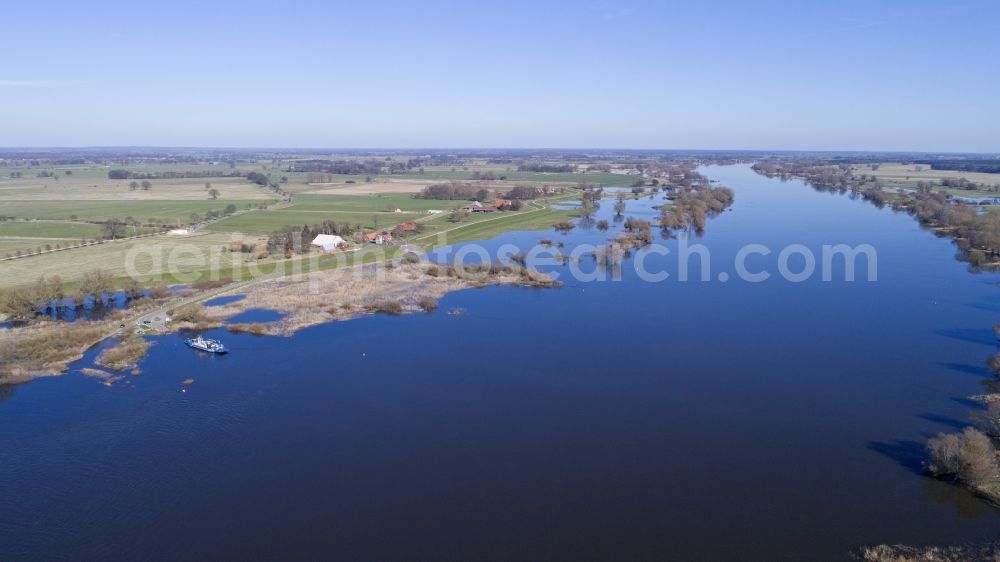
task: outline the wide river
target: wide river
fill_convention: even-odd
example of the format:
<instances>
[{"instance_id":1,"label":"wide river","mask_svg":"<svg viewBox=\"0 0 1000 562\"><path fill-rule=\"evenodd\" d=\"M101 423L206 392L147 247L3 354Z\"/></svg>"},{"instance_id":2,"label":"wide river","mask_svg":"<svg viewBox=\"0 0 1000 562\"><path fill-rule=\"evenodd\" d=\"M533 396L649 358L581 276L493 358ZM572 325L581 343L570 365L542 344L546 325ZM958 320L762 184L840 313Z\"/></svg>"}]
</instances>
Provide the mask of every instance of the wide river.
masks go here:
<instances>
[{"instance_id":1,"label":"wide river","mask_svg":"<svg viewBox=\"0 0 1000 562\"><path fill-rule=\"evenodd\" d=\"M647 270L673 272L664 282L643 281L626 259L620 281L576 281L559 265L566 286L552 290L493 287L450 294L433 314L373 317L313 327L289 338L213 333L234 349L227 357L206 357L183 347L180 335L159 337L140 375L107 387L81 374L99 350L92 351L67 374L0 391L0 560L237 558L432 559L499 559L844 560L859 545L877 543L948 544L998 538L999 513L957 487L922 476L920 466L926 437L962 427L976 408L966 397L984 391L984 362L997 348L991 327L1000 317L998 276L969 273L950 242L921 229L912 218L850 198L756 175L746 165L704 168L703 172L736 192L734 207L709 222L700 243L711 252L711 281L678 281L677 240L661 241L672 253L645 257ZM877 281L869 282L860 257L857 282L845 282L842 261L825 283L819 273L823 244L871 244L877 252ZM565 242L567 254L577 244L602 242L609 234L582 225L569 234L513 232L483 244L491 251L508 242L526 249L543 237ZM803 244L817 255L816 275L795 284L779 275L777 253L789 244ZM736 252L749 243L765 244L773 253L747 259L748 269L773 273L758 284L736 278ZM660 198L630 201L628 215L651 217ZM613 201L605 199L597 218L612 218ZM798 272L804 265L800 255L789 263Z\"/></svg>"}]
</instances>

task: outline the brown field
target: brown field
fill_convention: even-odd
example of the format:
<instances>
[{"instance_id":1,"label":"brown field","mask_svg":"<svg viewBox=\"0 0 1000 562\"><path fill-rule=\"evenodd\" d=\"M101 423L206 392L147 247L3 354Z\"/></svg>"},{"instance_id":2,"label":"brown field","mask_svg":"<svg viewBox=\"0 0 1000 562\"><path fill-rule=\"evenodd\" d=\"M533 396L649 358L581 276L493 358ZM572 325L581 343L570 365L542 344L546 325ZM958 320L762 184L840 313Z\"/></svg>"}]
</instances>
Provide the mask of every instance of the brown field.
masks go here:
<instances>
[{"instance_id":1,"label":"brown field","mask_svg":"<svg viewBox=\"0 0 1000 562\"><path fill-rule=\"evenodd\" d=\"M334 184L311 184L321 189L310 192L315 194L336 195L370 195L386 193L418 193L427 186L439 182L431 181L414 181L401 180L397 181L384 181L380 182L348 184L344 183Z\"/></svg>"}]
</instances>

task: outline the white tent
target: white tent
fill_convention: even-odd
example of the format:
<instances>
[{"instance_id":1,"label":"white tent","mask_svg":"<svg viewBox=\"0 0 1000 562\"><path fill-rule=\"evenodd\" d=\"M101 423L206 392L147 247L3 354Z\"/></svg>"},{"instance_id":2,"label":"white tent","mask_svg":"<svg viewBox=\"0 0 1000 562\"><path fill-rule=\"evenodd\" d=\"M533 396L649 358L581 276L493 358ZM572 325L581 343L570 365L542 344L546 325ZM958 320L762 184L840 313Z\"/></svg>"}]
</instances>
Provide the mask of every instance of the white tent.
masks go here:
<instances>
[{"instance_id":1,"label":"white tent","mask_svg":"<svg viewBox=\"0 0 1000 562\"><path fill-rule=\"evenodd\" d=\"M342 244L346 243L344 239L335 235L319 234L311 243L312 246L319 246L326 252L330 252L335 250Z\"/></svg>"}]
</instances>

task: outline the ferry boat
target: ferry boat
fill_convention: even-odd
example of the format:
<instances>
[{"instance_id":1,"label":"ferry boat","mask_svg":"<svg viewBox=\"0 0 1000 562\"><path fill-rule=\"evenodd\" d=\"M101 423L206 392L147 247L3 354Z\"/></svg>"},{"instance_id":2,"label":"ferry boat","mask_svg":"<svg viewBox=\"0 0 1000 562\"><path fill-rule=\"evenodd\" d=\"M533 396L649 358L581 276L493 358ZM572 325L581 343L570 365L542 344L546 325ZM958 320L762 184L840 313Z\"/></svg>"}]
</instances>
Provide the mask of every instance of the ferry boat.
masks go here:
<instances>
[{"instance_id":1,"label":"ferry boat","mask_svg":"<svg viewBox=\"0 0 1000 562\"><path fill-rule=\"evenodd\" d=\"M186 345L192 348L210 353L221 354L229 353L228 351L220 341L211 339L207 339L200 336L196 338L184 340Z\"/></svg>"}]
</instances>

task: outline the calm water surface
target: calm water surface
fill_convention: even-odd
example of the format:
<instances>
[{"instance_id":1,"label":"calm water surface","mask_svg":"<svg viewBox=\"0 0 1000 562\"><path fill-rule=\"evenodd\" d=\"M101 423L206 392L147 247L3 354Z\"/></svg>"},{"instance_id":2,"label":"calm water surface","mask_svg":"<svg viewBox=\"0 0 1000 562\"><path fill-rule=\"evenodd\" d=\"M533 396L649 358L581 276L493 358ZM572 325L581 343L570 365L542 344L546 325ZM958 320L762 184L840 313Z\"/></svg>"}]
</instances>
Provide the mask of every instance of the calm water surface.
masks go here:
<instances>
[{"instance_id":1,"label":"calm water surface","mask_svg":"<svg viewBox=\"0 0 1000 562\"><path fill-rule=\"evenodd\" d=\"M222 358L191 353L178 336L158 337L140 376L107 388L78 373L100 350L94 350L68 375L0 391L0 560L130 558L552 559L842 560L858 545L873 543L951 543L998 538L998 513L957 488L919 475L925 438L963 425L975 408L965 397L983 391L984 361L997 347L991 330L1000 310L998 276L970 274L954 257L954 245L920 229L911 218L840 195L818 193L796 181L781 183L736 166L708 168L706 173L737 191L733 209L710 222L701 243L711 249L713 272L732 271L733 256L744 243L766 243L776 253L751 260L752 269L775 268L777 250L788 244L873 244L878 251L878 282L735 282L642 283L627 261L620 282L568 283L555 291L494 287L448 295L435 314L369 318L308 328L291 339L212 332L234 350ZM512 233L484 244L493 250L508 242L526 248L543 237L573 244L602 241L607 235L581 226L570 234ZM653 216L658 199L629 202L629 215ZM676 256L649 256L650 269L676 271ZM598 216L610 219L612 202L606 199Z\"/></svg>"}]
</instances>

